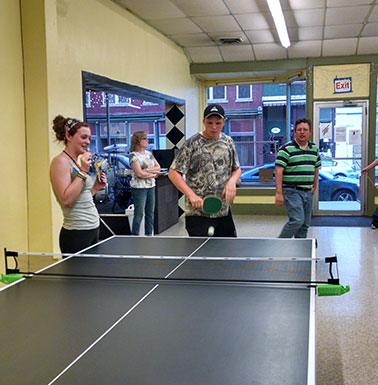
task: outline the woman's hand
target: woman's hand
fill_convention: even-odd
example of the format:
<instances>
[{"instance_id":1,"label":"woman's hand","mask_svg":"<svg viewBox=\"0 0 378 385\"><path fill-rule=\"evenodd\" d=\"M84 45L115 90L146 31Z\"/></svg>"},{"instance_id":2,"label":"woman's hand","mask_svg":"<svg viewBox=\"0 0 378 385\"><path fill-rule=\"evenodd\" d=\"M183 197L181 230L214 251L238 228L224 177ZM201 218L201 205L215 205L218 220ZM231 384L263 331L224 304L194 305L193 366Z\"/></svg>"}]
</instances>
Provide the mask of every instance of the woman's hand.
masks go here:
<instances>
[{"instance_id":1,"label":"woman's hand","mask_svg":"<svg viewBox=\"0 0 378 385\"><path fill-rule=\"evenodd\" d=\"M92 153L90 152L86 152L84 153L79 155L78 159L78 163L81 170L87 173L88 173L92 161L91 159Z\"/></svg>"},{"instance_id":2,"label":"woman's hand","mask_svg":"<svg viewBox=\"0 0 378 385\"><path fill-rule=\"evenodd\" d=\"M92 188L92 193L93 195L97 193L98 191L106 187L107 181L106 174L103 172L102 171L100 175L101 179L100 181L96 176L96 178L94 184Z\"/></svg>"}]
</instances>

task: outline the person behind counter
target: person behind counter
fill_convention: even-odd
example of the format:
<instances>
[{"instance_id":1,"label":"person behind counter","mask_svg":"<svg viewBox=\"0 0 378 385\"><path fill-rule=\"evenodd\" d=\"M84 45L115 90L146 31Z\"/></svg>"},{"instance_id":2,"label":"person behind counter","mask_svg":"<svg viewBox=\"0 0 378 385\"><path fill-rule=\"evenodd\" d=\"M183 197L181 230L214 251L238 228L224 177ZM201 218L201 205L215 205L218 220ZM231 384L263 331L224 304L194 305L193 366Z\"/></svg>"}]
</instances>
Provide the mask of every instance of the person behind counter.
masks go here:
<instances>
[{"instance_id":1,"label":"person behind counter","mask_svg":"<svg viewBox=\"0 0 378 385\"><path fill-rule=\"evenodd\" d=\"M130 165L133 171L132 178L130 182L132 190L132 195L134 206L134 216L132 226L132 235L139 235L141 223L144 215L145 219L145 235L150 237L153 233L154 223L155 195L155 179L159 174L160 170L160 166L150 151L145 150L149 145L146 132L142 131L136 131L131 138L130 155Z\"/></svg>"}]
</instances>

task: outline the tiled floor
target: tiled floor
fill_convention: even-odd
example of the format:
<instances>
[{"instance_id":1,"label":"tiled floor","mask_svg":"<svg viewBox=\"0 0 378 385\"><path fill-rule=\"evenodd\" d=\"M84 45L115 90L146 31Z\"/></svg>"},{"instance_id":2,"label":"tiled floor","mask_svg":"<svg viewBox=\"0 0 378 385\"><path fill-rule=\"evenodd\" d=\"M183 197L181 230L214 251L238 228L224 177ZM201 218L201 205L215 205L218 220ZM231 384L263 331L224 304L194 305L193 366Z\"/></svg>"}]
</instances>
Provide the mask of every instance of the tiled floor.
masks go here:
<instances>
[{"instance_id":1,"label":"tiled floor","mask_svg":"<svg viewBox=\"0 0 378 385\"><path fill-rule=\"evenodd\" d=\"M369 228L347 227L312 227L309 231L309 236L318 240L317 256L322 257L337 254L341 281L343 285L350 284L351 292L339 297L317 297L316 308L316 373L318 385L378 385L378 230L373 230ZM248 237L276 237L287 218L282 216L234 216L239 236ZM184 220L180 219L179 223L159 235L187 235L184 226Z\"/></svg>"}]
</instances>

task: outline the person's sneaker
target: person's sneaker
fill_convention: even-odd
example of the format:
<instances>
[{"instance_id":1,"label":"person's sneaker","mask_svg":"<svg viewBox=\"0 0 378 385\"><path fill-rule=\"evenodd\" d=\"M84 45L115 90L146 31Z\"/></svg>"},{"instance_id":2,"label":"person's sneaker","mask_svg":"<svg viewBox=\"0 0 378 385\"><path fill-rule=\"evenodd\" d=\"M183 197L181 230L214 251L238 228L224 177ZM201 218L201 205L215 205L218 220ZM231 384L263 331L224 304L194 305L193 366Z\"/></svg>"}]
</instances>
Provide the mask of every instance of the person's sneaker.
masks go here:
<instances>
[{"instance_id":1,"label":"person's sneaker","mask_svg":"<svg viewBox=\"0 0 378 385\"><path fill-rule=\"evenodd\" d=\"M378 228L378 225L377 225L373 223L371 225L371 229L375 230L376 229Z\"/></svg>"}]
</instances>

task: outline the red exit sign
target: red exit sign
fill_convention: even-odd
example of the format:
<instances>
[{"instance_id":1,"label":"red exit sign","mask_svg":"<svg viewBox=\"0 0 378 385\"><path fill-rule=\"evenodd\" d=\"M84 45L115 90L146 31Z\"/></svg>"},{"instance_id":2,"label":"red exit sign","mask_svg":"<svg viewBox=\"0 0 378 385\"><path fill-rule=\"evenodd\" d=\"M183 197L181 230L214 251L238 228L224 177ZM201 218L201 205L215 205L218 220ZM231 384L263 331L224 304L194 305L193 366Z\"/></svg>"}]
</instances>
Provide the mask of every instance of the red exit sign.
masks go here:
<instances>
[{"instance_id":1,"label":"red exit sign","mask_svg":"<svg viewBox=\"0 0 378 385\"><path fill-rule=\"evenodd\" d=\"M334 94L345 93L351 93L352 91L352 79L351 77L339 78L337 76L334 80Z\"/></svg>"}]
</instances>

